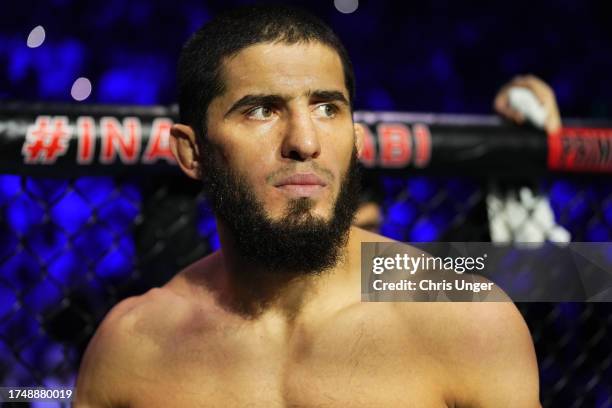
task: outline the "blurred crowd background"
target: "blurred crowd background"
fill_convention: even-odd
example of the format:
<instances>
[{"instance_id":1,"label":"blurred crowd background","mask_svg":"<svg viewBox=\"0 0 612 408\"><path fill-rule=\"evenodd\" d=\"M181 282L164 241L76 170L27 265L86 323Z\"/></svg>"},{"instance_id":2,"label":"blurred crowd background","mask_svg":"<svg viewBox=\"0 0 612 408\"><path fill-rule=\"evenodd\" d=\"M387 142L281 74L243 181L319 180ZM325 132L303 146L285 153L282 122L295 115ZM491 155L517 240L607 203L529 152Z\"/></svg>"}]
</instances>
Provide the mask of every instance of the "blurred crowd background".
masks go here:
<instances>
[{"instance_id":1,"label":"blurred crowd background","mask_svg":"<svg viewBox=\"0 0 612 408\"><path fill-rule=\"evenodd\" d=\"M549 82L556 92L563 115L581 117L609 117L611 107L612 25L607 1L549 0L484 1L458 2L448 0L404 1L313 0L285 2L302 6L331 24L345 43L354 62L358 88L356 109L489 113L495 91L513 76L522 73L534 73ZM70 88L78 77L86 77L92 82L92 92L86 102L101 103L170 104L175 101L175 65L181 46L191 33L218 12L229 7L250 2L233 0L179 1L116 0L98 1L57 0L41 1L24 0L5 3L0 18L0 99L70 101ZM26 47L27 34L39 24L45 29L45 43L34 49Z\"/></svg>"}]
</instances>

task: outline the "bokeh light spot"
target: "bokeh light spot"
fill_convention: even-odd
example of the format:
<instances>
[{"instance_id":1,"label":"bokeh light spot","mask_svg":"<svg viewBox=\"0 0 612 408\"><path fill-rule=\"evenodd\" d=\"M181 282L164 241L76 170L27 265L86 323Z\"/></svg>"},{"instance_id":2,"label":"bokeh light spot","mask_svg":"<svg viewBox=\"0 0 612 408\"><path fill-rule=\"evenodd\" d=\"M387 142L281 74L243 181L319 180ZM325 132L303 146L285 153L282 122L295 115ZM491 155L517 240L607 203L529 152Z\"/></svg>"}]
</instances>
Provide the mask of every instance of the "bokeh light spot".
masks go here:
<instances>
[{"instance_id":1,"label":"bokeh light spot","mask_svg":"<svg viewBox=\"0 0 612 408\"><path fill-rule=\"evenodd\" d=\"M345 14L349 14L355 12L357 9L359 4L358 0L334 0L334 5L338 11Z\"/></svg>"},{"instance_id":2,"label":"bokeh light spot","mask_svg":"<svg viewBox=\"0 0 612 408\"><path fill-rule=\"evenodd\" d=\"M71 95L74 99L78 101L82 101L86 99L90 96L92 89L91 83L88 78L83 77L79 77L73 84L71 91Z\"/></svg>"},{"instance_id":3,"label":"bokeh light spot","mask_svg":"<svg viewBox=\"0 0 612 408\"><path fill-rule=\"evenodd\" d=\"M29 34L27 40L27 46L30 48L36 48L43 44L46 34L44 28L40 25L34 28Z\"/></svg>"}]
</instances>

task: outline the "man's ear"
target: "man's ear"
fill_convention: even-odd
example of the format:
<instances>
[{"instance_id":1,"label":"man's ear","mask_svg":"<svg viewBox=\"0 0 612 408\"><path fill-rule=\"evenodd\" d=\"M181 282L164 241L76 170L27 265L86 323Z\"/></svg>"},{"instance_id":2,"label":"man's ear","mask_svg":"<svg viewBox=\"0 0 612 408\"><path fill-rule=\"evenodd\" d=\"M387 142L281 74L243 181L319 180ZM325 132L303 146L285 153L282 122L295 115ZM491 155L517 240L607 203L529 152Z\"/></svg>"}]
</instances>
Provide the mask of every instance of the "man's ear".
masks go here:
<instances>
[{"instance_id":1,"label":"man's ear","mask_svg":"<svg viewBox=\"0 0 612 408\"><path fill-rule=\"evenodd\" d=\"M178 164L184 173L190 177L196 179L200 179L200 173L199 162L200 154L194 130L189 126L180 123L172 125L170 132L170 147L175 157Z\"/></svg>"},{"instance_id":2,"label":"man's ear","mask_svg":"<svg viewBox=\"0 0 612 408\"><path fill-rule=\"evenodd\" d=\"M364 145L364 134L365 132L363 128L363 125L359 123L354 123L355 143L355 144L357 151L357 156L360 157L362 153Z\"/></svg>"}]
</instances>

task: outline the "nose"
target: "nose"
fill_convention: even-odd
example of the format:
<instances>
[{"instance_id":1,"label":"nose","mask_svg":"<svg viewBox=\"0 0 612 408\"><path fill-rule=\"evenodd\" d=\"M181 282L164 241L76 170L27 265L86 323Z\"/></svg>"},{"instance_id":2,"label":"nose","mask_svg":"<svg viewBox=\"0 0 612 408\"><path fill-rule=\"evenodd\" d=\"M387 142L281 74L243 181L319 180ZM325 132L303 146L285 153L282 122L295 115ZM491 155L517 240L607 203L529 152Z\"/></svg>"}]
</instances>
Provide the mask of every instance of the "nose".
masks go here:
<instances>
[{"instance_id":1,"label":"nose","mask_svg":"<svg viewBox=\"0 0 612 408\"><path fill-rule=\"evenodd\" d=\"M317 158L320 155L321 149L318 132L308 109L304 109L304 112L293 112L288 119L287 125L283 139L281 150L282 157L300 161L306 161Z\"/></svg>"}]
</instances>

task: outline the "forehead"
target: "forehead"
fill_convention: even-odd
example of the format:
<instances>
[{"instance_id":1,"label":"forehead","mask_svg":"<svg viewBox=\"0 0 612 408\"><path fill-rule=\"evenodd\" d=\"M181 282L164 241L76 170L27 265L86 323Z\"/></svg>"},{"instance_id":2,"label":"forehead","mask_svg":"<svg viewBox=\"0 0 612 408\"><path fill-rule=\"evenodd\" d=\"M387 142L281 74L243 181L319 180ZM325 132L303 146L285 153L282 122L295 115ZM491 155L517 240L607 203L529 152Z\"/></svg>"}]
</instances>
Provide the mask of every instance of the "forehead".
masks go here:
<instances>
[{"instance_id":1,"label":"forehead","mask_svg":"<svg viewBox=\"0 0 612 408\"><path fill-rule=\"evenodd\" d=\"M222 63L222 73L226 94L231 97L239 97L245 94L254 93L265 93L296 94L316 89L337 90L343 92L348 100L348 92L345 87L344 76L341 59L336 51L330 47L318 42L292 44L272 43L262 43L247 47Z\"/></svg>"}]
</instances>

